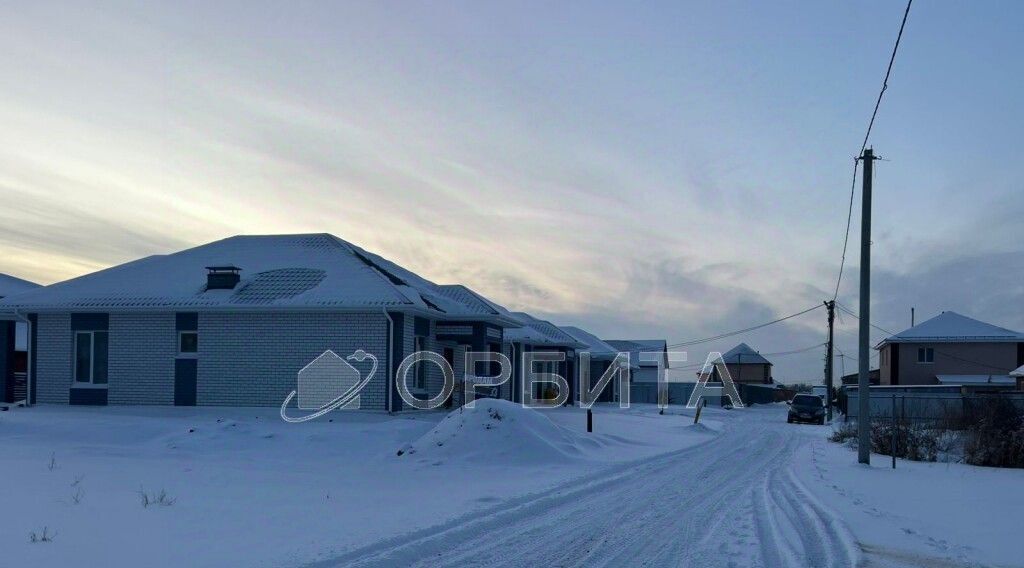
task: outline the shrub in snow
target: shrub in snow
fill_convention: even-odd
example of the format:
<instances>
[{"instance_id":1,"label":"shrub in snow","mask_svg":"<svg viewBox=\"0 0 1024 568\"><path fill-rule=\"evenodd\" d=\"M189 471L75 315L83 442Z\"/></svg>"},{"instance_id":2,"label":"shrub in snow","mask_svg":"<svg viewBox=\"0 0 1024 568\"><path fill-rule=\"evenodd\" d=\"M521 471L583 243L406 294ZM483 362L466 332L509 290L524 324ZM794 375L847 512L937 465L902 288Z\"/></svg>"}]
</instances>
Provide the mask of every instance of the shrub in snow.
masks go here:
<instances>
[{"instance_id":1,"label":"shrub in snow","mask_svg":"<svg viewBox=\"0 0 1024 568\"><path fill-rule=\"evenodd\" d=\"M993 398L974 409L975 423L968 427L964 434L964 455L966 463L974 465L1001 467L1024 467L1024 418L1020 409L1008 399Z\"/></svg>"},{"instance_id":2,"label":"shrub in snow","mask_svg":"<svg viewBox=\"0 0 1024 568\"><path fill-rule=\"evenodd\" d=\"M148 508L150 505L169 506L173 505L176 501L176 499L171 497L162 489L157 493L147 493L144 489L140 487L139 494L141 503L144 508Z\"/></svg>"},{"instance_id":3,"label":"shrub in snow","mask_svg":"<svg viewBox=\"0 0 1024 568\"><path fill-rule=\"evenodd\" d=\"M31 543L48 542L52 542L54 537L56 536L56 532L50 533L47 527L44 526L41 533L38 534L34 531L30 532L29 536L29 540Z\"/></svg>"},{"instance_id":4,"label":"shrub in snow","mask_svg":"<svg viewBox=\"0 0 1024 568\"><path fill-rule=\"evenodd\" d=\"M833 442L838 443L856 446L857 438L857 427L856 423L844 423L831 433L828 439Z\"/></svg>"}]
</instances>

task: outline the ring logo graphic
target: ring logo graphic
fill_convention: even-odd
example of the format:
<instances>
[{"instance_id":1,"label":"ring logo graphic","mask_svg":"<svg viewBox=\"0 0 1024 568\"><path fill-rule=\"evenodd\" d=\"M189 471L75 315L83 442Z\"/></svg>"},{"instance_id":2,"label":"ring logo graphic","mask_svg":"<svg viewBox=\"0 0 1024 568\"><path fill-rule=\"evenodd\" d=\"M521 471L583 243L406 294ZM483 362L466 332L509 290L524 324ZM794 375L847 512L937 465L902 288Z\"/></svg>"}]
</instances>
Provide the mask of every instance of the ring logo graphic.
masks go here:
<instances>
[{"instance_id":1,"label":"ring logo graphic","mask_svg":"<svg viewBox=\"0 0 1024 568\"><path fill-rule=\"evenodd\" d=\"M377 371L378 363L376 356L359 349L346 358L342 358L329 349L299 371L297 379L297 390L290 393L283 402L280 411L281 419L291 423L307 422L339 408L352 409L360 409L360 392L372 379ZM315 411L310 414L296 417L287 415L287 406L296 395L298 409ZM348 361L360 363L369 359L371 367L367 375L362 377L359 370Z\"/></svg>"}]
</instances>

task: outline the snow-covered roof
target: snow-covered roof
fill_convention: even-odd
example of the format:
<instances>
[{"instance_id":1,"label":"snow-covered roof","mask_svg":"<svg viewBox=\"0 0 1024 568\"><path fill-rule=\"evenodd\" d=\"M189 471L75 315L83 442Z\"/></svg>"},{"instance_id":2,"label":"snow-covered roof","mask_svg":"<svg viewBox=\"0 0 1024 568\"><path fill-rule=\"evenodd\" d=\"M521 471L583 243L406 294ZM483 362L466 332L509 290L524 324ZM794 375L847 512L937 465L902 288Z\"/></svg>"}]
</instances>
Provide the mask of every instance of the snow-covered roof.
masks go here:
<instances>
[{"instance_id":1,"label":"snow-covered roof","mask_svg":"<svg viewBox=\"0 0 1024 568\"><path fill-rule=\"evenodd\" d=\"M151 256L63 282L23 293L0 301L0 309L13 307L37 310L202 310L259 308L264 309L397 309L422 313L440 319L483 319L517 327L518 322L477 302L464 303L453 289L437 285L379 256L329 234L236 236L172 254ZM232 266L241 268L241 281L232 289L207 289L207 267Z\"/></svg>"},{"instance_id":2,"label":"snow-covered roof","mask_svg":"<svg viewBox=\"0 0 1024 568\"><path fill-rule=\"evenodd\" d=\"M1024 377L1024 366L1022 366L1010 372L1010 376L1017 377Z\"/></svg>"},{"instance_id":3,"label":"snow-covered roof","mask_svg":"<svg viewBox=\"0 0 1024 568\"><path fill-rule=\"evenodd\" d=\"M771 365L773 364L744 342L728 351L721 356L725 364L764 364Z\"/></svg>"},{"instance_id":4,"label":"snow-covered roof","mask_svg":"<svg viewBox=\"0 0 1024 568\"><path fill-rule=\"evenodd\" d=\"M605 360L614 359L619 352L619 350L590 333L580 328L573 326L561 326L559 327L575 339L585 345L584 350L590 353L592 359ZM639 368L639 362L630 357L630 368Z\"/></svg>"},{"instance_id":5,"label":"snow-covered roof","mask_svg":"<svg viewBox=\"0 0 1024 568\"><path fill-rule=\"evenodd\" d=\"M1015 342L1024 341L1024 334L990 324L947 310L939 315L897 334L884 339L879 346L889 343L911 343L936 342L956 343L979 342Z\"/></svg>"},{"instance_id":6,"label":"snow-covered roof","mask_svg":"<svg viewBox=\"0 0 1024 568\"><path fill-rule=\"evenodd\" d=\"M996 385L1015 385L1017 380L1013 377L1008 375L936 375L938 382L944 385L983 385L987 384Z\"/></svg>"},{"instance_id":7,"label":"snow-covered roof","mask_svg":"<svg viewBox=\"0 0 1024 568\"><path fill-rule=\"evenodd\" d=\"M38 288L40 288L40 285L29 281L5 274L0 273L0 298L14 295Z\"/></svg>"},{"instance_id":8,"label":"snow-covered roof","mask_svg":"<svg viewBox=\"0 0 1024 568\"><path fill-rule=\"evenodd\" d=\"M667 350L667 340L606 340L607 344L620 351L630 351L631 361L636 361L641 367L657 367L658 363L655 361L650 361L642 359L640 353L647 353L656 352L664 354ZM666 367L668 366L667 355L663 355Z\"/></svg>"},{"instance_id":9,"label":"snow-covered roof","mask_svg":"<svg viewBox=\"0 0 1024 568\"><path fill-rule=\"evenodd\" d=\"M577 340L560 328L545 320L538 319L524 312L513 312L512 316L523 323L523 327L504 330L504 340L526 343L533 345L539 345L555 347L564 347L576 349L585 349L587 345Z\"/></svg>"}]
</instances>

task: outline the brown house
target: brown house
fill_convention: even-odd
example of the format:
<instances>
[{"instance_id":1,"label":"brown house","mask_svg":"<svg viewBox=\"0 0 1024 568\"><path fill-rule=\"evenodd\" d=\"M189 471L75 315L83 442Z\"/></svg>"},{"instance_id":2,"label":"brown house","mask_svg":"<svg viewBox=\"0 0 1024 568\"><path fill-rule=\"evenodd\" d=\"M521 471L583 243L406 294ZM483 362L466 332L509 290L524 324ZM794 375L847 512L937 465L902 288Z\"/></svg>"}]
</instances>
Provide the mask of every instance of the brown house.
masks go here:
<instances>
[{"instance_id":1,"label":"brown house","mask_svg":"<svg viewBox=\"0 0 1024 568\"><path fill-rule=\"evenodd\" d=\"M1002 378L1009 380L1009 373L1024 364L1024 334L979 321L953 312L948 311L882 341L876 348L880 350L880 385L972 384L982 376L990 376L989 382L996 382Z\"/></svg>"},{"instance_id":2,"label":"brown house","mask_svg":"<svg viewBox=\"0 0 1024 568\"><path fill-rule=\"evenodd\" d=\"M773 384L772 369L773 364L744 342L722 355L722 359L734 383L757 384ZM711 369L712 376L709 380L713 382L720 382L717 365Z\"/></svg>"}]
</instances>

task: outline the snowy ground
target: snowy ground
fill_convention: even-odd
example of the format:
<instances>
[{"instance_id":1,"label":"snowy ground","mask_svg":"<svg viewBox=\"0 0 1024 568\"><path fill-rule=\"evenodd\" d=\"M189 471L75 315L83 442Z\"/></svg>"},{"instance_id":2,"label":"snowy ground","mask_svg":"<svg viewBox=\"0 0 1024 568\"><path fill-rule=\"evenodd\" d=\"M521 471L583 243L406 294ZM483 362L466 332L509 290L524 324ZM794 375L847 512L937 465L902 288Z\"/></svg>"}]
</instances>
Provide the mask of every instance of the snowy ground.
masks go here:
<instances>
[{"instance_id":1,"label":"snowy ground","mask_svg":"<svg viewBox=\"0 0 1024 568\"><path fill-rule=\"evenodd\" d=\"M1015 537L1024 521L1024 472L901 462L895 472L877 455L871 468L857 466L854 452L823 440L829 427L786 425L784 405L731 411L708 409L700 427L677 409L665 417L646 404L629 410L601 406L595 413L595 435L585 434L585 413L575 409L544 411L544 419L483 402L477 413L385 415L335 412L331 421L286 425L270 409L95 408L41 407L0 413L0 565L219 566L567 565L796 566L1024 566ZM166 490L174 505L141 507L139 487L150 493ZM29 543L29 533L45 528L57 534L51 543Z\"/></svg>"},{"instance_id":2,"label":"snowy ground","mask_svg":"<svg viewBox=\"0 0 1024 568\"><path fill-rule=\"evenodd\" d=\"M437 446L399 457L396 450L429 435L445 415L439 412L395 415L335 411L328 420L302 424L285 424L272 409L66 407L40 406L0 413L0 565L219 566L294 565L332 556L383 538L427 527L531 493L541 493L576 477L713 439L712 430L688 427L685 417L658 417L654 408L625 411L608 406L595 410L595 435L585 436L585 414L577 409L544 410L572 446L542 456L531 446L508 452L509 440L480 447L500 437L505 428L495 429L456 456ZM176 501L170 506L141 507L140 488L150 493L164 490ZM29 543L29 532L41 534L44 527L57 534L51 543Z\"/></svg>"}]
</instances>

